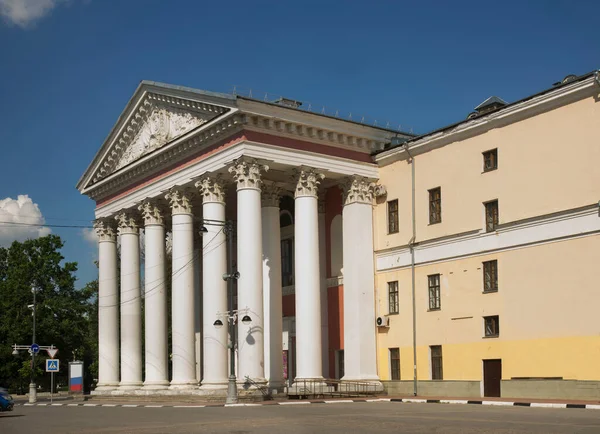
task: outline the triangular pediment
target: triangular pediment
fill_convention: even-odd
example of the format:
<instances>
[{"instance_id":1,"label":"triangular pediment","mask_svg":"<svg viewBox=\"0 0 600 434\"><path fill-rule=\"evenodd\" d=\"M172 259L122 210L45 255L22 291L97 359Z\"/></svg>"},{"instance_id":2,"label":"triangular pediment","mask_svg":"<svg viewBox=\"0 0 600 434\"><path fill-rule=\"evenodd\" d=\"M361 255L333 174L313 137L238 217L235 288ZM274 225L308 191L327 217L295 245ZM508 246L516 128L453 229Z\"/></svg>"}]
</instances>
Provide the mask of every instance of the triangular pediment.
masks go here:
<instances>
[{"instance_id":1,"label":"triangular pediment","mask_svg":"<svg viewBox=\"0 0 600 434\"><path fill-rule=\"evenodd\" d=\"M190 89L157 84L149 85L142 83L132 98L92 163L80 181L78 188L87 189L136 162L150 154L157 153L171 143L201 128L205 124L231 110L233 105L229 96Z\"/></svg>"}]
</instances>

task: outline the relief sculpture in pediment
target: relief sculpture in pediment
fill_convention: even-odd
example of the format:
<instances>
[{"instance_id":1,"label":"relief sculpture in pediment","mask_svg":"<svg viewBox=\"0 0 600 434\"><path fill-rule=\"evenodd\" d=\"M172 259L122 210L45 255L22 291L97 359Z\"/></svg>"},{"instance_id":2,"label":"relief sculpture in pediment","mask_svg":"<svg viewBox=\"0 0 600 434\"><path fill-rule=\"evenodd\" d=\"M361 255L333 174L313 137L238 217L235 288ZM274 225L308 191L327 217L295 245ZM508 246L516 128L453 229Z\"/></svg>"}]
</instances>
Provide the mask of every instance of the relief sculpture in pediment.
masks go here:
<instances>
[{"instance_id":1,"label":"relief sculpture in pediment","mask_svg":"<svg viewBox=\"0 0 600 434\"><path fill-rule=\"evenodd\" d=\"M118 169L165 145L174 139L201 125L206 121L196 116L189 112L177 111L164 108L157 108L151 114L135 136L131 143L123 154L115 168Z\"/></svg>"}]
</instances>

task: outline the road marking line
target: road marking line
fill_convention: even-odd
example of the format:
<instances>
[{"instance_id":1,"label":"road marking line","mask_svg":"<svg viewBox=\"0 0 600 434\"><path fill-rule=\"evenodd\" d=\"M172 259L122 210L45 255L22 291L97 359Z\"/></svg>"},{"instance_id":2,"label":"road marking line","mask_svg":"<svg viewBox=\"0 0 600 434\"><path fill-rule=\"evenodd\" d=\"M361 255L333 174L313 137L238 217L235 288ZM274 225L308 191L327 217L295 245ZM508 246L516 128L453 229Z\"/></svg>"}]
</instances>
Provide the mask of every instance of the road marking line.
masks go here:
<instances>
[{"instance_id":1,"label":"road marking line","mask_svg":"<svg viewBox=\"0 0 600 434\"><path fill-rule=\"evenodd\" d=\"M587 404L586 407L588 409L595 409L600 410L600 405L594 404Z\"/></svg>"},{"instance_id":2,"label":"road marking line","mask_svg":"<svg viewBox=\"0 0 600 434\"><path fill-rule=\"evenodd\" d=\"M36 404L30 403L26 403L22 405L26 406L33 406Z\"/></svg>"},{"instance_id":3,"label":"road marking line","mask_svg":"<svg viewBox=\"0 0 600 434\"><path fill-rule=\"evenodd\" d=\"M41 406L46 406L49 404L45 403L39 403L36 405Z\"/></svg>"},{"instance_id":4,"label":"road marking line","mask_svg":"<svg viewBox=\"0 0 600 434\"><path fill-rule=\"evenodd\" d=\"M390 402L391 399L389 398L382 398L378 399L367 399L366 402Z\"/></svg>"},{"instance_id":5,"label":"road marking line","mask_svg":"<svg viewBox=\"0 0 600 434\"><path fill-rule=\"evenodd\" d=\"M277 403L280 405L296 405L311 404L311 402L301 401L299 402L283 402Z\"/></svg>"},{"instance_id":6,"label":"road marking line","mask_svg":"<svg viewBox=\"0 0 600 434\"><path fill-rule=\"evenodd\" d=\"M482 405L502 406L514 406L514 402L496 401L482 401Z\"/></svg>"},{"instance_id":7,"label":"road marking line","mask_svg":"<svg viewBox=\"0 0 600 434\"><path fill-rule=\"evenodd\" d=\"M67 404L67 406L73 406L71 407L75 406L79 406L79 404Z\"/></svg>"},{"instance_id":8,"label":"road marking line","mask_svg":"<svg viewBox=\"0 0 600 434\"><path fill-rule=\"evenodd\" d=\"M94 407L98 406L98 404L83 404L84 407Z\"/></svg>"},{"instance_id":9,"label":"road marking line","mask_svg":"<svg viewBox=\"0 0 600 434\"><path fill-rule=\"evenodd\" d=\"M54 406L63 406L63 404L59 403L54 403L50 405Z\"/></svg>"},{"instance_id":10,"label":"road marking line","mask_svg":"<svg viewBox=\"0 0 600 434\"><path fill-rule=\"evenodd\" d=\"M347 403L352 402L354 401L348 400L325 400L324 402L328 404L339 403Z\"/></svg>"},{"instance_id":11,"label":"road marking line","mask_svg":"<svg viewBox=\"0 0 600 434\"><path fill-rule=\"evenodd\" d=\"M161 408L164 406L162 405L147 405L143 407L147 408Z\"/></svg>"},{"instance_id":12,"label":"road marking line","mask_svg":"<svg viewBox=\"0 0 600 434\"><path fill-rule=\"evenodd\" d=\"M467 404L468 402L468 400L446 400L442 399L441 401L440 399L440 403L451 404Z\"/></svg>"},{"instance_id":13,"label":"road marking line","mask_svg":"<svg viewBox=\"0 0 600 434\"><path fill-rule=\"evenodd\" d=\"M139 406L137 405L131 405L126 404L122 405L122 407L130 408L134 408Z\"/></svg>"},{"instance_id":14,"label":"road marking line","mask_svg":"<svg viewBox=\"0 0 600 434\"><path fill-rule=\"evenodd\" d=\"M412 403L427 403L427 400L425 399L413 399L409 398L407 399L403 399L403 402Z\"/></svg>"},{"instance_id":15,"label":"road marking line","mask_svg":"<svg viewBox=\"0 0 600 434\"><path fill-rule=\"evenodd\" d=\"M115 407L118 405L114 404L103 404L102 407Z\"/></svg>"},{"instance_id":16,"label":"road marking line","mask_svg":"<svg viewBox=\"0 0 600 434\"><path fill-rule=\"evenodd\" d=\"M202 408L207 407L204 405L188 405L190 406L184 405L175 405L177 406L173 406L173 408Z\"/></svg>"}]
</instances>

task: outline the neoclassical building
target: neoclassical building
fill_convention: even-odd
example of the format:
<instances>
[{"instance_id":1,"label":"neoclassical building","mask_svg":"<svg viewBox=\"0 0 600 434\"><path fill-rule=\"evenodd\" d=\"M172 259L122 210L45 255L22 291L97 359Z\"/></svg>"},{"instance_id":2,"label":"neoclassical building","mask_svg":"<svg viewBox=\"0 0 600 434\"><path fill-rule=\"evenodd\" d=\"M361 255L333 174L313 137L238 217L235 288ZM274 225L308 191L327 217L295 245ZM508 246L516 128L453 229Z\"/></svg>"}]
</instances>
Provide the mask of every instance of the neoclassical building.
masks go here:
<instances>
[{"instance_id":1,"label":"neoclassical building","mask_svg":"<svg viewBox=\"0 0 600 434\"><path fill-rule=\"evenodd\" d=\"M99 240L99 374L97 391L144 391L192 389L210 393L227 388L228 368L228 327L220 326L234 319L237 329L237 376L239 383L266 384L275 389L299 379L337 378L378 382L376 355L375 300L373 246L373 203L386 192L378 182L379 171L370 154L383 149L394 137L409 138L398 132L300 110L296 101L269 102L146 81L141 83L76 187L96 202L95 225ZM239 272L234 284L234 312L229 311L225 273ZM233 249L228 249L227 236L232 237ZM143 230L144 242L140 252L140 234Z\"/></svg>"}]
</instances>

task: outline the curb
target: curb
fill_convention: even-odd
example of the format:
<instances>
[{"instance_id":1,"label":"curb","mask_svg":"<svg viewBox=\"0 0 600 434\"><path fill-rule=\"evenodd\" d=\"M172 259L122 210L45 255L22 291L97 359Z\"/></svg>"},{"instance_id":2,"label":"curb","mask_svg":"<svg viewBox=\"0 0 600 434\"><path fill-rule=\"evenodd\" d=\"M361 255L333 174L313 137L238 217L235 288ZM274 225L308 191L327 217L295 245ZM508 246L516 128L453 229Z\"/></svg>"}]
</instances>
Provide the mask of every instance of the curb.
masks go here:
<instances>
[{"instance_id":1,"label":"curb","mask_svg":"<svg viewBox=\"0 0 600 434\"><path fill-rule=\"evenodd\" d=\"M445 399L427 399L405 398L380 398L376 399L342 399L334 400L292 401L269 403L268 404L256 403L222 404L185 405L159 404L111 404L77 403L66 404L60 403L37 403L33 404L27 403L14 405L16 406L67 407L107 407L138 408L205 408L228 407L252 407L282 405L280 406L295 405L324 404L362 403L367 402L373 403L378 402L412 403L447 404L485 405L490 406L507 406L549 408L586 409L593 409L600 410L600 404L579 404L549 403L497 401L467 400Z\"/></svg>"}]
</instances>

